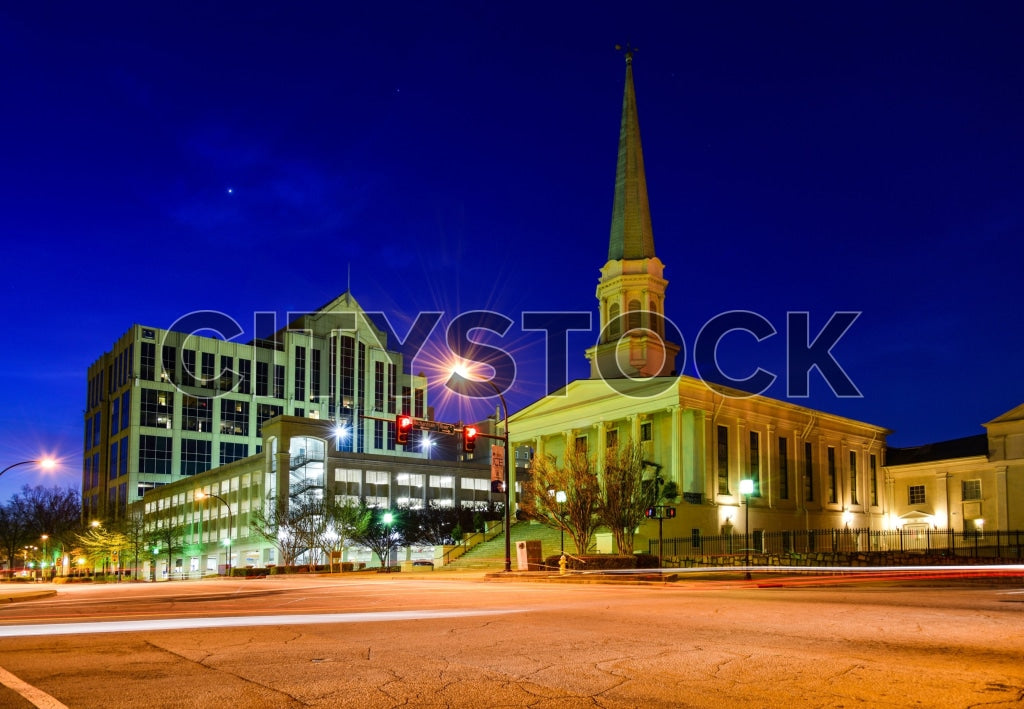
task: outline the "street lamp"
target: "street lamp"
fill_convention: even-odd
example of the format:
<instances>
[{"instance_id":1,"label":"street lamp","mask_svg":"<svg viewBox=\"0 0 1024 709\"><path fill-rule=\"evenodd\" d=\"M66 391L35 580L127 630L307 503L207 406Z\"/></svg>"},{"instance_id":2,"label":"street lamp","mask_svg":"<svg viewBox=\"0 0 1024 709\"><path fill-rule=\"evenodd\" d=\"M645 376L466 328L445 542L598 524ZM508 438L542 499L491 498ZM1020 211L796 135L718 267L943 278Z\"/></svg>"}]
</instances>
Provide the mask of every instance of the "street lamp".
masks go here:
<instances>
[{"instance_id":1,"label":"street lamp","mask_svg":"<svg viewBox=\"0 0 1024 709\"><path fill-rule=\"evenodd\" d=\"M751 579L750 564L749 525L749 511L750 497L754 490L754 481L751 479L741 479L739 490L745 501L745 550L746 558L745 562L746 572L745 577L747 580Z\"/></svg>"},{"instance_id":2,"label":"street lamp","mask_svg":"<svg viewBox=\"0 0 1024 709\"><path fill-rule=\"evenodd\" d=\"M226 575L231 576L231 542L232 520L232 515L230 506L224 498L216 494L210 493L201 490L195 491L195 498L200 500L208 498L218 499L226 508L228 513L228 533L226 541L227 552L226 561Z\"/></svg>"},{"instance_id":3,"label":"street lamp","mask_svg":"<svg viewBox=\"0 0 1024 709\"><path fill-rule=\"evenodd\" d=\"M431 459L431 454L434 444L433 439L429 435L425 435L421 443L421 448L426 451L428 461Z\"/></svg>"},{"instance_id":4,"label":"street lamp","mask_svg":"<svg viewBox=\"0 0 1024 709\"><path fill-rule=\"evenodd\" d=\"M40 459L36 459L17 462L7 466L7 467L0 471L0 477L9 470L20 465L33 464L39 465L42 469L47 470L53 469L56 465L56 461L52 458L44 458Z\"/></svg>"},{"instance_id":5,"label":"street lamp","mask_svg":"<svg viewBox=\"0 0 1024 709\"><path fill-rule=\"evenodd\" d=\"M382 559L382 563L384 564L386 569L385 573L390 573L391 569L391 545L393 540L391 534L391 526L394 520L394 516L389 510L382 515L382 522L385 526L387 539L388 540L387 549L388 558L386 562Z\"/></svg>"},{"instance_id":6,"label":"street lamp","mask_svg":"<svg viewBox=\"0 0 1024 709\"><path fill-rule=\"evenodd\" d=\"M507 404L501 390L493 380L480 381L470 379L460 367L456 367L452 377L476 383L485 383L494 389L501 403L503 412L503 436L497 436L503 441L504 449L504 465L505 519L504 523L505 529L505 554L504 571L511 572L511 519L510 510L511 506L510 463L509 448L508 411Z\"/></svg>"}]
</instances>

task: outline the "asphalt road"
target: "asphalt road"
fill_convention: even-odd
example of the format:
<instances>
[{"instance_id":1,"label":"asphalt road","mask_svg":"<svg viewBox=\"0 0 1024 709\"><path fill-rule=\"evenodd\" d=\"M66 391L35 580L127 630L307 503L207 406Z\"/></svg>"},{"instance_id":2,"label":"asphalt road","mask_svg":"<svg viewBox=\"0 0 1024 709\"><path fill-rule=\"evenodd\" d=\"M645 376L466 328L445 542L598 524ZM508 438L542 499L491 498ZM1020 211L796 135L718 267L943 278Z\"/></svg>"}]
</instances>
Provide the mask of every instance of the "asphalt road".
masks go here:
<instances>
[{"instance_id":1,"label":"asphalt road","mask_svg":"<svg viewBox=\"0 0 1024 709\"><path fill-rule=\"evenodd\" d=\"M58 587L57 596L0 606L0 707L501 707L978 707L1024 707L1024 590L1018 586L898 586L867 583L824 587L705 581L663 585L561 584L490 580L441 573L353 576L339 580L276 578L257 580Z\"/></svg>"}]
</instances>

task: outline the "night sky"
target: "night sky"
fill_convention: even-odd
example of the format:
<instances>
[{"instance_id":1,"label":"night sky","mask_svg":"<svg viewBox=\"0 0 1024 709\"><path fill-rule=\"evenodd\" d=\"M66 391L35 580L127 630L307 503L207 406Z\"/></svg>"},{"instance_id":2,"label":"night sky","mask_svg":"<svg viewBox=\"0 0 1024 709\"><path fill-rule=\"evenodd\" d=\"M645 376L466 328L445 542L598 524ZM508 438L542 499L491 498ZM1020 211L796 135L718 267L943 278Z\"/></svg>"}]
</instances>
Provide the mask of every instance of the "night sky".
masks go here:
<instances>
[{"instance_id":1,"label":"night sky","mask_svg":"<svg viewBox=\"0 0 1024 709\"><path fill-rule=\"evenodd\" d=\"M1019 3L695 3L670 12L636 3L411 3L171 3L11 3L0 9L0 101L0 226L4 247L4 345L0 354L0 466L54 452L65 465L50 479L24 465L3 475L0 501L26 483L49 481L78 486L87 367L135 322L163 328L191 310L222 310L251 330L252 312L315 310L350 287L365 309L385 312L401 333L418 311L492 309L519 321L522 311L594 311L595 331L570 335L568 379L589 376L583 350L596 340L596 282L607 253L624 72L616 42L636 46L634 69L655 242L669 281L667 314L686 338L688 374L695 337L704 323L723 310L754 310L780 331L762 342L738 332L723 340L722 366L739 379L760 366L780 376L768 395L785 398L786 312L807 311L815 334L836 310L862 313L832 352L863 396L841 400L816 373L803 404L891 428L890 445L911 445L982 433L981 424L1024 402L1021 276L1024 247L1024 11ZM507 400L514 411L545 394L542 336L516 327L484 340L513 351L520 372ZM442 420L481 417L496 403L433 399ZM426 356L412 367L431 374Z\"/></svg>"}]
</instances>

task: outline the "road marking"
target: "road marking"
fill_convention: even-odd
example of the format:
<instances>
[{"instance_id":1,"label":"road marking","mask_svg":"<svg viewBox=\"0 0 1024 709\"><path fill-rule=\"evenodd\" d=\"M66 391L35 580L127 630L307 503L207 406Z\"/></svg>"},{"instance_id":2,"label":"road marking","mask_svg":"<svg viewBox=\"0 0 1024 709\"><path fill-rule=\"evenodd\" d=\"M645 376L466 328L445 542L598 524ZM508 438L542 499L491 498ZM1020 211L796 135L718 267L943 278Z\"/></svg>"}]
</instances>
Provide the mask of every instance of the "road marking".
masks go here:
<instances>
[{"instance_id":1,"label":"road marking","mask_svg":"<svg viewBox=\"0 0 1024 709\"><path fill-rule=\"evenodd\" d=\"M339 614L321 614L159 619L149 620L0 626L0 637L22 637L98 633L127 632L260 626L338 623L360 623L483 616L521 612L525 609L495 609L493 610L463 611L453 610L433 611L429 610L370 612Z\"/></svg>"},{"instance_id":2,"label":"road marking","mask_svg":"<svg viewBox=\"0 0 1024 709\"><path fill-rule=\"evenodd\" d=\"M68 709L68 707L43 691L23 681L0 666L0 683L18 693L28 701L40 709Z\"/></svg>"}]
</instances>

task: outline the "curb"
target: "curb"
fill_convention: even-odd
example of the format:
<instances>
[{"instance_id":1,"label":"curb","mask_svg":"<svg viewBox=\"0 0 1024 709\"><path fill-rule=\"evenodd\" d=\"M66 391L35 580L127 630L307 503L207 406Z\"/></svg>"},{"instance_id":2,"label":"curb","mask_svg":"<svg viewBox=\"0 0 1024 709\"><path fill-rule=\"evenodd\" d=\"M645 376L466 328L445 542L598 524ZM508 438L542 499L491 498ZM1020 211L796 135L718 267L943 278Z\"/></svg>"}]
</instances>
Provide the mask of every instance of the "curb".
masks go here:
<instances>
[{"instance_id":1,"label":"curb","mask_svg":"<svg viewBox=\"0 0 1024 709\"><path fill-rule=\"evenodd\" d=\"M39 590L37 591L26 591L19 593L4 593L0 592L0 604L40 599L57 595L57 590Z\"/></svg>"}]
</instances>

